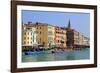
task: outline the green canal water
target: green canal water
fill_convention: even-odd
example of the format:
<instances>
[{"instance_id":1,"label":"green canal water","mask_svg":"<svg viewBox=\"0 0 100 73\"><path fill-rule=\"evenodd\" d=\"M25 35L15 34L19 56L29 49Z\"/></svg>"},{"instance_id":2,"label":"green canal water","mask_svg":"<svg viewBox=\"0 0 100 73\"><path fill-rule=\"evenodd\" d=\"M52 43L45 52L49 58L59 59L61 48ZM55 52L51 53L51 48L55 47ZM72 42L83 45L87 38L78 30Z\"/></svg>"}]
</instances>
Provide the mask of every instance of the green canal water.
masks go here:
<instances>
[{"instance_id":1,"label":"green canal water","mask_svg":"<svg viewBox=\"0 0 100 73\"><path fill-rule=\"evenodd\" d=\"M51 54L53 53L45 54L38 54L28 55L24 55L23 53L22 58L22 62L35 62L48 61L57 61L70 60L78 60L89 59L90 57L90 49L88 48L84 48L86 49L77 50L73 50L61 53L57 53Z\"/></svg>"}]
</instances>

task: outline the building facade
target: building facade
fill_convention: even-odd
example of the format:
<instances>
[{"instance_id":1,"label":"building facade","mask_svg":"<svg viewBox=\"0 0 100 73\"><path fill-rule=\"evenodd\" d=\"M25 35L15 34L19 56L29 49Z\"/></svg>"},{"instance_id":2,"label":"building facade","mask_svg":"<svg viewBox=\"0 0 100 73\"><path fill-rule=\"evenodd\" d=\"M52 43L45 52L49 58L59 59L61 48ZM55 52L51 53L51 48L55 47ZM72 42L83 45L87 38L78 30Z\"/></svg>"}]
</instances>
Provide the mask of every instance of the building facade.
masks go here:
<instances>
[{"instance_id":1,"label":"building facade","mask_svg":"<svg viewBox=\"0 0 100 73\"><path fill-rule=\"evenodd\" d=\"M35 22L37 23L32 24L34 23L28 22L30 23L24 25L27 27L34 28L36 29L37 36L36 39L38 43L38 46L43 47L53 47L51 46L55 45L54 39L55 37L55 31L54 33L55 29L54 26L48 25L50 24Z\"/></svg>"},{"instance_id":2,"label":"building facade","mask_svg":"<svg viewBox=\"0 0 100 73\"><path fill-rule=\"evenodd\" d=\"M36 31L36 29L35 28L31 28L23 27L22 34L22 41L23 39L22 44L23 48L31 48L37 45L36 36L37 36Z\"/></svg>"},{"instance_id":3,"label":"building facade","mask_svg":"<svg viewBox=\"0 0 100 73\"><path fill-rule=\"evenodd\" d=\"M30 47L37 45L39 47L46 47L46 48L55 46L58 47L69 49L78 48L89 47L89 38L85 36L84 35L83 33L79 32L74 29L71 28L71 25L69 20L68 27L66 28L61 27L50 25L50 24L35 22L37 23L28 22L28 23L23 25L23 46L32 46Z\"/></svg>"},{"instance_id":4,"label":"building facade","mask_svg":"<svg viewBox=\"0 0 100 73\"><path fill-rule=\"evenodd\" d=\"M71 29L71 27L70 20L69 22L66 35L67 37L67 46L69 49L74 48L80 48L89 47L89 38L84 35L83 33L79 32L74 29Z\"/></svg>"},{"instance_id":5,"label":"building facade","mask_svg":"<svg viewBox=\"0 0 100 73\"><path fill-rule=\"evenodd\" d=\"M51 25L48 25L48 36L47 34L48 40L48 46L51 47L55 46L55 27Z\"/></svg>"},{"instance_id":6,"label":"building facade","mask_svg":"<svg viewBox=\"0 0 100 73\"><path fill-rule=\"evenodd\" d=\"M66 33L66 28L57 27L56 25L55 30L55 41L56 47L62 47L66 48L66 40L67 42Z\"/></svg>"}]
</instances>

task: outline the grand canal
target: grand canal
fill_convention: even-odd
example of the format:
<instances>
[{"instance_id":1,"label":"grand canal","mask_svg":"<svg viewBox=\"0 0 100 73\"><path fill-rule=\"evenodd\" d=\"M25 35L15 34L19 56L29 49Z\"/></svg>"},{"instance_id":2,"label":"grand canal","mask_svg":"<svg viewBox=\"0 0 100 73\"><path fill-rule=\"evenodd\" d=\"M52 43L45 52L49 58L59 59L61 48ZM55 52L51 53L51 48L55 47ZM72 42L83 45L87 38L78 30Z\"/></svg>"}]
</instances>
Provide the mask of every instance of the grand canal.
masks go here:
<instances>
[{"instance_id":1,"label":"grand canal","mask_svg":"<svg viewBox=\"0 0 100 73\"><path fill-rule=\"evenodd\" d=\"M90 57L90 49L88 48L84 48L86 49L77 50L73 50L60 53L55 53L51 54L53 53L43 54L38 54L28 55L22 54L22 62L35 62L48 61L57 61L70 60L76 60L89 59Z\"/></svg>"}]
</instances>

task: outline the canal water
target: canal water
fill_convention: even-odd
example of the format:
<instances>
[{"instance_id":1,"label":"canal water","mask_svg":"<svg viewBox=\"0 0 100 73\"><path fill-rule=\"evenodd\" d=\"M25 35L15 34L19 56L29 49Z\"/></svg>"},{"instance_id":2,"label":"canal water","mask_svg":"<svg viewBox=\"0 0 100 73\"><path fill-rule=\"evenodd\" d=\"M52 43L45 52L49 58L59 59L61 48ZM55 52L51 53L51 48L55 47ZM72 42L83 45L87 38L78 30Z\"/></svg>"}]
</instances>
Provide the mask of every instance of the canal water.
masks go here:
<instances>
[{"instance_id":1,"label":"canal water","mask_svg":"<svg viewBox=\"0 0 100 73\"><path fill-rule=\"evenodd\" d=\"M38 54L28 55L24 55L23 53L22 58L22 62L36 62L49 61L57 61L70 60L78 60L89 59L90 57L90 49L88 48L84 48L86 49L77 50L73 50L61 53L57 53L51 54L53 53L45 54Z\"/></svg>"}]
</instances>

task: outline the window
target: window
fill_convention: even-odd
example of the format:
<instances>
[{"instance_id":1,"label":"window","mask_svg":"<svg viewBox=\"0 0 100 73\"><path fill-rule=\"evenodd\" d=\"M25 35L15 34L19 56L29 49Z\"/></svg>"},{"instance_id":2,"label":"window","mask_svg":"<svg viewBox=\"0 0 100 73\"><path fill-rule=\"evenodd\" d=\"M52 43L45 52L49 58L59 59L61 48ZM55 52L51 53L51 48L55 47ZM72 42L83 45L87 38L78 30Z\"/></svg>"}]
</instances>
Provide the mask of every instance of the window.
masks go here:
<instances>
[{"instance_id":1,"label":"window","mask_svg":"<svg viewBox=\"0 0 100 73\"><path fill-rule=\"evenodd\" d=\"M32 28L27 28L29 30Z\"/></svg>"},{"instance_id":2,"label":"window","mask_svg":"<svg viewBox=\"0 0 100 73\"><path fill-rule=\"evenodd\" d=\"M52 29L52 26L48 26L49 29Z\"/></svg>"},{"instance_id":3,"label":"window","mask_svg":"<svg viewBox=\"0 0 100 73\"><path fill-rule=\"evenodd\" d=\"M61 38L63 41L65 39L62 35Z\"/></svg>"},{"instance_id":4,"label":"window","mask_svg":"<svg viewBox=\"0 0 100 73\"><path fill-rule=\"evenodd\" d=\"M33 41L34 43L34 38Z\"/></svg>"},{"instance_id":5,"label":"window","mask_svg":"<svg viewBox=\"0 0 100 73\"><path fill-rule=\"evenodd\" d=\"M28 36L30 33L31 32L28 32Z\"/></svg>"},{"instance_id":6,"label":"window","mask_svg":"<svg viewBox=\"0 0 100 73\"><path fill-rule=\"evenodd\" d=\"M32 31L31 34L32 36Z\"/></svg>"},{"instance_id":7,"label":"window","mask_svg":"<svg viewBox=\"0 0 100 73\"><path fill-rule=\"evenodd\" d=\"M38 31L33 32L36 33L38 33Z\"/></svg>"},{"instance_id":8,"label":"window","mask_svg":"<svg viewBox=\"0 0 100 73\"><path fill-rule=\"evenodd\" d=\"M41 30L40 33L41 35Z\"/></svg>"},{"instance_id":9,"label":"window","mask_svg":"<svg viewBox=\"0 0 100 73\"><path fill-rule=\"evenodd\" d=\"M40 37L40 41L41 43L41 39Z\"/></svg>"},{"instance_id":10,"label":"window","mask_svg":"<svg viewBox=\"0 0 100 73\"><path fill-rule=\"evenodd\" d=\"M32 42L31 43L32 45Z\"/></svg>"},{"instance_id":11,"label":"window","mask_svg":"<svg viewBox=\"0 0 100 73\"><path fill-rule=\"evenodd\" d=\"M52 35L53 34L52 31L48 31L48 35Z\"/></svg>"},{"instance_id":12,"label":"window","mask_svg":"<svg viewBox=\"0 0 100 73\"><path fill-rule=\"evenodd\" d=\"M25 44L26 44L25 40L24 43Z\"/></svg>"},{"instance_id":13,"label":"window","mask_svg":"<svg viewBox=\"0 0 100 73\"><path fill-rule=\"evenodd\" d=\"M33 37L33 43L34 41L34 35Z\"/></svg>"},{"instance_id":14,"label":"window","mask_svg":"<svg viewBox=\"0 0 100 73\"><path fill-rule=\"evenodd\" d=\"M27 37L24 37L24 41L26 38Z\"/></svg>"},{"instance_id":15,"label":"window","mask_svg":"<svg viewBox=\"0 0 100 73\"><path fill-rule=\"evenodd\" d=\"M31 39L32 41L32 36Z\"/></svg>"},{"instance_id":16,"label":"window","mask_svg":"<svg viewBox=\"0 0 100 73\"><path fill-rule=\"evenodd\" d=\"M26 32L24 32L24 35L26 35Z\"/></svg>"},{"instance_id":17,"label":"window","mask_svg":"<svg viewBox=\"0 0 100 73\"><path fill-rule=\"evenodd\" d=\"M53 41L53 38L52 37L48 37L48 38L49 41Z\"/></svg>"},{"instance_id":18,"label":"window","mask_svg":"<svg viewBox=\"0 0 100 73\"><path fill-rule=\"evenodd\" d=\"M29 39L29 37L26 38Z\"/></svg>"},{"instance_id":19,"label":"window","mask_svg":"<svg viewBox=\"0 0 100 73\"><path fill-rule=\"evenodd\" d=\"M59 39L58 42L59 44Z\"/></svg>"}]
</instances>

